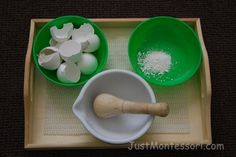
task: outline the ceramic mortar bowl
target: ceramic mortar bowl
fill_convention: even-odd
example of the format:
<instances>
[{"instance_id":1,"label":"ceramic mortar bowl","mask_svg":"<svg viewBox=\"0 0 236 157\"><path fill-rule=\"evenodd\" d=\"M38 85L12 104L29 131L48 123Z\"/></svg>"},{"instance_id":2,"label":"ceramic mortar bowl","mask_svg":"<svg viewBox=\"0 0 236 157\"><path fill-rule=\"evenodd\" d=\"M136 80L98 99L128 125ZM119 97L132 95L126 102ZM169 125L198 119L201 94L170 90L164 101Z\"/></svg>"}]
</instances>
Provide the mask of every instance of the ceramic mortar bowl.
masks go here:
<instances>
[{"instance_id":1,"label":"ceramic mortar bowl","mask_svg":"<svg viewBox=\"0 0 236 157\"><path fill-rule=\"evenodd\" d=\"M136 139L143 135L150 127L155 116L149 115L124 114L114 117L105 119L97 117L94 111L93 106L93 102L96 96L102 93L108 93L126 100L136 101L140 101L152 103L156 102L155 96L151 88L147 82L135 73L129 71L123 70L108 70L103 72L96 75L87 82L82 89L78 97L73 105L73 110L74 114L78 117L89 132L97 138L105 142L115 144L120 144L127 143Z\"/></svg>"}]
</instances>

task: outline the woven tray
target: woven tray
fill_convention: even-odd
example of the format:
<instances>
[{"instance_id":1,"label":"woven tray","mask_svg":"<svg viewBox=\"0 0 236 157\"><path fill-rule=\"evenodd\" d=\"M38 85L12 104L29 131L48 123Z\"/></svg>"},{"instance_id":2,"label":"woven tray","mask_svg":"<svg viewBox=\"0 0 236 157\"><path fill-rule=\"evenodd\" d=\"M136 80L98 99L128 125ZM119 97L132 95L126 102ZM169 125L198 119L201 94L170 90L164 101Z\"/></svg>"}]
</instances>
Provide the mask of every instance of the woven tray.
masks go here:
<instances>
[{"instance_id":1,"label":"woven tray","mask_svg":"<svg viewBox=\"0 0 236 157\"><path fill-rule=\"evenodd\" d=\"M32 45L35 33L50 19L32 19L31 24L29 41L25 64L24 94L25 120L25 148L78 148L85 147L92 148L97 147L101 148L114 147L124 147L121 145L112 145L104 143L92 137L73 114L71 109L74 102L80 91L80 87L67 88L57 86L45 80L34 66L31 56ZM200 23L200 19L196 18L184 18L183 20L194 29L199 37L202 46L203 54L203 61L199 71L188 81L181 85L174 87L162 87L152 86L158 100L170 103L171 113L167 118L155 118L154 122L148 132L142 137L136 141L138 143L156 141L159 143L203 143L207 144L211 142L210 108L211 96L211 87L209 67L207 52L203 41ZM125 69L133 71L128 60L127 49L127 45L129 37L132 31L138 24L144 20L139 18L132 19L91 19L104 31L109 43L109 56L106 69Z\"/></svg>"}]
</instances>

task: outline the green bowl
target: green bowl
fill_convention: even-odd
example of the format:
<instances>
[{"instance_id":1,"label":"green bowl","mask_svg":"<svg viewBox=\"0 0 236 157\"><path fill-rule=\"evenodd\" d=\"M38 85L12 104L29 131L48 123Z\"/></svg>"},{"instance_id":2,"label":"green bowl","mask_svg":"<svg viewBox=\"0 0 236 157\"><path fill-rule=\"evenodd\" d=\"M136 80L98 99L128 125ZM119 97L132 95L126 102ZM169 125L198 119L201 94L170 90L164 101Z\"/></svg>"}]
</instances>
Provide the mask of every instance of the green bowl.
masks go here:
<instances>
[{"instance_id":1,"label":"green bowl","mask_svg":"<svg viewBox=\"0 0 236 157\"><path fill-rule=\"evenodd\" d=\"M108 55L108 46L107 41L104 34L101 30L96 24L85 18L78 16L62 16L51 21L44 25L40 31L37 34L34 40L33 49L33 53L32 53L34 61L35 64L37 68L46 79L55 84L63 86L79 86L84 84L93 76L98 73L102 71L106 64L107 59ZM93 74L89 75L84 75L82 74L80 79L79 82L75 83L64 83L59 81L57 77L56 70L50 71L52 70L47 70L41 67L38 62L38 55L42 49L48 46L49 46L49 41L51 38L50 29L52 26L56 26L61 29L64 23L73 23L74 27L77 28L84 23L88 23L92 25L96 33L100 39L100 46L98 50L92 53L93 54L94 54L98 61L98 66L96 70Z\"/></svg>"},{"instance_id":2,"label":"green bowl","mask_svg":"<svg viewBox=\"0 0 236 157\"><path fill-rule=\"evenodd\" d=\"M135 71L142 77L149 82L155 85L164 86L173 86L184 82L192 77L198 69L201 63L202 57L202 51L200 43L198 38L194 31L185 23L177 19L172 17L162 16L151 18L139 24L133 32L129 40L128 48L129 58L132 66ZM171 67L169 71L164 73L160 75L151 76L144 73L138 63L138 52L146 53L149 51L163 51L171 56Z\"/></svg>"}]
</instances>

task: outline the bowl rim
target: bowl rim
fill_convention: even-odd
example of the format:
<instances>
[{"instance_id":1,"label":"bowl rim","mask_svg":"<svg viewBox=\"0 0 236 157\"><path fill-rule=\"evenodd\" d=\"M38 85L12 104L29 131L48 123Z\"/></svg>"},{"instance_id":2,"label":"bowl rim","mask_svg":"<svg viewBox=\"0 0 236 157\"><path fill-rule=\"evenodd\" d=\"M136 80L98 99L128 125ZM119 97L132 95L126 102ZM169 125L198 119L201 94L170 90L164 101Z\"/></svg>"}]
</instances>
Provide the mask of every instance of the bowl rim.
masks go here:
<instances>
[{"instance_id":1,"label":"bowl rim","mask_svg":"<svg viewBox=\"0 0 236 157\"><path fill-rule=\"evenodd\" d=\"M199 39L196 33L189 25L182 21L174 17L168 16L154 16L156 17L152 17L138 24L134 30L133 30L129 39L128 46L128 51L129 61L132 67L136 73L150 83L154 85L160 86L164 86L168 87L169 86L173 86L181 84L193 77L195 73L196 73L200 66L202 61L202 47ZM186 29L190 30L191 34L193 35L196 40L196 42L198 45L200 49L199 58L197 58L198 61L193 70L187 76L182 79L178 80L174 82L173 81L167 82L163 81L163 82L154 81L148 78L143 72L139 72L134 66L133 62L130 60L132 60L131 53L131 46L130 44L133 37L136 31L145 24L151 21L157 20L159 19L166 19L176 21L182 24Z\"/></svg>"},{"instance_id":2,"label":"bowl rim","mask_svg":"<svg viewBox=\"0 0 236 157\"><path fill-rule=\"evenodd\" d=\"M44 77L45 78L49 81L55 84L65 87L72 87L81 86L85 84L89 79L81 82L73 83L65 83L58 81L56 81L51 78L44 73L41 68L36 57L35 47L39 36L44 29L53 22L57 20L59 20L65 18L76 18L81 20L82 19L86 21L91 24L92 24L92 26L96 28L103 37L105 40L104 39L105 44L106 52L105 51L106 54L104 58L104 62L100 63L100 67L101 67L99 71L93 73L93 75L95 75L103 70L107 62L108 57L108 53L109 51L107 39L103 31L93 22L87 18L81 16L73 15L68 15L64 16L61 16L54 19L48 22L39 30L35 36L33 43L32 51L33 61L34 59L34 64L36 67Z\"/></svg>"},{"instance_id":3,"label":"bowl rim","mask_svg":"<svg viewBox=\"0 0 236 157\"><path fill-rule=\"evenodd\" d=\"M144 85L148 92L151 98L151 102L154 103L156 103L156 98L154 93L152 89L148 83L141 77L135 73L127 70L117 69L109 69L111 70L106 70L98 74L93 77L85 84L81 90L79 95L73 105L72 108L73 113L75 114L77 118L79 118L82 123L85 127L94 137L108 143L113 144L124 144L132 141L140 137L146 133L149 128L150 128L155 116L151 115L147 115L150 117L148 117L149 119L142 129L133 135L128 138L124 139L117 139L119 140L111 139L107 138L101 135L103 134L99 133L98 133L84 120L83 114L79 113L76 108L79 104L78 102L82 100L80 99L83 99L84 94L91 83L104 76L116 73L122 73L130 76L136 79L142 83Z\"/></svg>"}]
</instances>

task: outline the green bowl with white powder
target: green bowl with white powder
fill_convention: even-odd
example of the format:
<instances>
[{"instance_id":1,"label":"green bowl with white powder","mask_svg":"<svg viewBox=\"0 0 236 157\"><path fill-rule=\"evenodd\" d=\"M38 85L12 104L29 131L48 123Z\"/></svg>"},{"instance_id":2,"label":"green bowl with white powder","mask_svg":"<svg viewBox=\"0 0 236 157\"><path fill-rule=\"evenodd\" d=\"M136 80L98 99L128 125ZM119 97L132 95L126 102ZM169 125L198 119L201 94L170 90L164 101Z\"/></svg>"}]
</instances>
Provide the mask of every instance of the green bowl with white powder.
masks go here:
<instances>
[{"instance_id":1,"label":"green bowl with white powder","mask_svg":"<svg viewBox=\"0 0 236 157\"><path fill-rule=\"evenodd\" d=\"M186 81L192 77L196 72L201 64L202 56L202 51L200 43L198 38L196 34L191 27L184 22L172 17L161 16L148 19L137 26L133 32L129 40L128 48L129 58L132 66L136 73L152 84L162 86L172 86L180 84Z\"/></svg>"}]
</instances>

